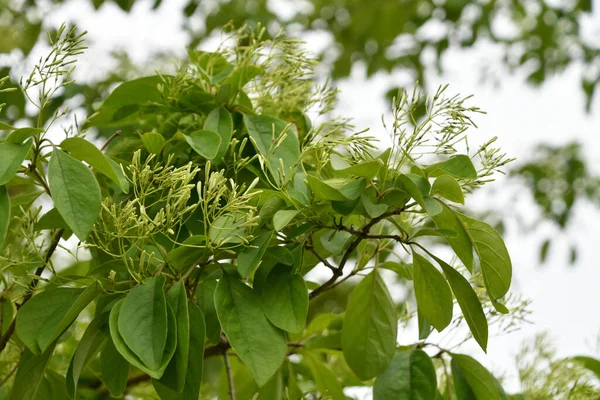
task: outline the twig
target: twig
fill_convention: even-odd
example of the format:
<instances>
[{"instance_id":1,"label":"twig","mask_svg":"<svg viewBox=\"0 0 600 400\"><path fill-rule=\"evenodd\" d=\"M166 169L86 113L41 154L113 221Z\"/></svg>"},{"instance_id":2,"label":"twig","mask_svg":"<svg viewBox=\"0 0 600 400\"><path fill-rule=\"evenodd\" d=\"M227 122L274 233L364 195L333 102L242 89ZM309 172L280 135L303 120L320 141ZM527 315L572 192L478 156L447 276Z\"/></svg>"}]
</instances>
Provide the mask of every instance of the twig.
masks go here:
<instances>
[{"instance_id":1,"label":"twig","mask_svg":"<svg viewBox=\"0 0 600 400\"><path fill-rule=\"evenodd\" d=\"M0 388L5 384L16 371L19 365L19 363L16 363L16 364L13 368L7 375L0 383Z\"/></svg>"},{"instance_id":2,"label":"twig","mask_svg":"<svg viewBox=\"0 0 600 400\"><path fill-rule=\"evenodd\" d=\"M121 130L117 130L116 132L109 137L103 145L100 150L103 151L104 151L109 144L117 137L121 135L122 131Z\"/></svg>"},{"instance_id":3,"label":"twig","mask_svg":"<svg viewBox=\"0 0 600 400\"><path fill-rule=\"evenodd\" d=\"M227 353L226 351L223 355L226 370L228 381L229 392L231 400L235 400L235 389L231 368Z\"/></svg>"},{"instance_id":4,"label":"twig","mask_svg":"<svg viewBox=\"0 0 600 400\"><path fill-rule=\"evenodd\" d=\"M33 295L33 291L36 287L41 276L45 268L48 264L58 245L64 231L65 229L61 228L56 230L46 254L44 264L36 269L34 276L35 276L28 286L28 292L21 303L17 308L22 307L26 302L30 300ZM5 349L11 337L15 330L16 318L13 319L5 334L0 339L0 354Z\"/></svg>"}]
</instances>

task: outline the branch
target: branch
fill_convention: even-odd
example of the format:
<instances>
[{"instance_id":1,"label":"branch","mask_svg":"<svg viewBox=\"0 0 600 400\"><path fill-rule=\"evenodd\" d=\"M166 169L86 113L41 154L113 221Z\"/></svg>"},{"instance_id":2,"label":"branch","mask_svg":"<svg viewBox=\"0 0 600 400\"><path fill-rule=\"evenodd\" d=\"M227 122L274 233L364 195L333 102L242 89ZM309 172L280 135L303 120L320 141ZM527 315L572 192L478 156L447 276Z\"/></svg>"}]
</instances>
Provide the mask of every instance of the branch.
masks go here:
<instances>
[{"instance_id":1,"label":"branch","mask_svg":"<svg viewBox=\"0 0 600 400\"><path fill-rule=\"evenodd\" d=\"M229 393L230 395L231 400L235 400L236 398L235 393L235 389L231 368L227 352L224 352L223 354L226 371L228 382Z\"/></svg>"},{"instance_id":2,"label":"branch","mask_svg":"<svg viewBox=\"0 0 600 400\"><path fill-rule=\"evenodd\" d=\"M121 130L117 130L116 132L109 137L103 145L100 150L103 151L106 149L106 148L110 143L113 140L117 137L121 135Z\"/></svg>"},{"instance_id":3,"label":"branch","mask_svg":"<svg viewBox=\"0 0 600 400\"><path fill-rule=\"evenodd\" d=\"M34 275L34 278L28 286L28 291L20 305L17 306L18 309L23 306L26 302L30 300L41 276L45 268L48 264L58 245L64 231L64 228L56 229L49 247L47 251L43 265L37 268ZM5 334L0 339L0 354L5 349L11 337L15 330L16 318L15 316Z\"/></svg>"}]
</instances>

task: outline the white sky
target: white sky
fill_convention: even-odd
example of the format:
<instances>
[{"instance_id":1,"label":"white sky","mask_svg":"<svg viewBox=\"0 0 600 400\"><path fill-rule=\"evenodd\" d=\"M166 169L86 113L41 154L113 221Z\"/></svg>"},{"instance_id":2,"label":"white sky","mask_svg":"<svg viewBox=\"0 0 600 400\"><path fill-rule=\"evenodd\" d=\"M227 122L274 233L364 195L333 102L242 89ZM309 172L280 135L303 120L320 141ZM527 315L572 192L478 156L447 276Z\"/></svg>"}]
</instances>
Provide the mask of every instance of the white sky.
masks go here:
<instances>
[{"instance_id":1,"label":"white sky","mask_svg":"<svg viewBox=\"0 0 600 400\"><path fill-rule=\"evenodd\" d=\"M542 331L548 330L561 356L592 354L600 328L597 306L600 302L600 267L596 253L600 231L600 211L589 204L580 205L567 232L560 233L547 224L531 232L531 224L538 216L530 196L518 193L521 189L513 183L502 179L470 199L472 208L501 210L508 217L506 242L513 260L514 277L513 292L522 293L532 301L531 309L533 325L525 326L520 332L499 338L491 337L487 357L475 345L464 347L496 372L504 372L511 378L509 388L514 389L515 372L513 358L522 340ZM485 139L498 135L498 144L511 156L525 161L536 144L542 142L560 144L576 139L584 143L584 151L595 173L600 173L600 101L595 101L590 114L584 114L584 98L581 90L577 67L572 67L559 77L550 79L540 88L525 86L523 76L509 75L502 69L498 53L488 44L469 51L453 51L444 58L445 75L441 76L429 75L430 90L445 82L450 84L449 93L475 94L473 103L489 113L476 119L480 129L473 136ZM159 50L170 51L178 55L184 55L187 38L180 28L183 20L181 10L182 0L163 1L159 14L150 10L151 1L137 2L130 15L121 11L111 2L94 13L89 0L71 1L47 15L47 21L56 26L64 21L75 21L81 29L87 29L89 49L78 71L87 75L100 74L113 66L108 53L118 47L127 50L134 61L143 62L151 52ZM372 127L372 133L382 134L381 115L387 108L383 95L390 87L400 84L411 84L403 72L365 79L364 68L357 66L349 79L340 83L341 97L339 110L353 118L358 129ZM538 262L539 246L548 234L555 238L548 263L541 267ZM501 80L499 88L488 82L482 83L480 71L483 65L490 66ZM575 242L580 250L576 267L568 266L568 246ZM308 38L310 48L327 45L321 37L313 35ZM600 26L600 17L597 11L587 26Z\"/></svg>"}]
</instances>

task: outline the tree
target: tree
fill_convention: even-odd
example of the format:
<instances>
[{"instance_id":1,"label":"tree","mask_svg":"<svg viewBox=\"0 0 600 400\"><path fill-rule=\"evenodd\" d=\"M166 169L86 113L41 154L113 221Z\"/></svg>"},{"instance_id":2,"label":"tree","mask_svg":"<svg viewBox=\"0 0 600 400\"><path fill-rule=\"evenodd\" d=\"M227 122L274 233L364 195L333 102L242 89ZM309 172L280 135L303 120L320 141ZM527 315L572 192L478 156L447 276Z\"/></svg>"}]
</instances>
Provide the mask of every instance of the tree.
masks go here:
<instances>
[{"instance_id":1,"label":"tree","mask_svg":"<svg viewBox=\"0 0 600 400\"><path fill-rule=\"evenodd\" d=\"M470 154L464 141L478 108L467 105L469 98L448 95L446 86L427 98L418 90L400 92L393 105L392 147L381 152L374 138L353 131L346 119L329 117L335 108L335 89L312 82L314 60L301 51L296 40L280 35L266 40L263 30L239 29L218 52L190 51L188 61L173 75L154 75L126 81L113 90L94 114L64 131L62 140L52 141L61 110L46 120L54 96L67 91L75 59L84 50L83 35L62 27L53 39L51 51L18 88L37 110L36 125L18 129L2 121L0 128L8 133L0 145L0 224L2 283L0 352L4 366L0 395L12 399L104 398L128 393L141 397L158 396L162 399L233 398L345 398L344 387L373 386L374 398L450 398L507 399L500 382L475 359L427 341L430 332L465 326L484 351L488 342L488 321L519 317L520 304L510 302L512 263L501 236L489 225L463 213L464 198L490 180L510 160L489 142ZM326 312L317 300L354 281L346 306L336 312ZM420 333L411 346L397 345L398 321L418 320ZM413 284L417 307L404 308L390 297L390 287ZM93 140L93 130L113 132L99 148ZM307 273L328 273L324 283L309 281ZM438 256L443 249L457 255L453 263ZM59 261L54 254L62 246L71 257ZM592 371L596 361L579 360ZM66 241L73 236L77 249L69 248ZM85 260L79 249L89 249L90 258ZM424 103L425 117L415 115ZM454 315L454 300L462 314Z\"/></svg>"}]
</instances>

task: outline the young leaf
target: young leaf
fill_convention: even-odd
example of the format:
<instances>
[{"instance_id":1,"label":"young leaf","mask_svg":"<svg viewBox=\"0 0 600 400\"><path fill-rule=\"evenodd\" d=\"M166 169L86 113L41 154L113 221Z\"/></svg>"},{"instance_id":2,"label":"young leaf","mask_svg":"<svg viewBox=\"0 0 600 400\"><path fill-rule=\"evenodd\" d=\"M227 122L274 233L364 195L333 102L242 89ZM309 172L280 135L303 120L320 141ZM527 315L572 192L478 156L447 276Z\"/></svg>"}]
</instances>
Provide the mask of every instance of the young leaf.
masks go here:
<instances>
[{"instance_id":1,"label":"young leaf","mask_svg":"<svg viewBox=\"0 0 600 400\"><path fill-rule=\"evenodd\" d=\"M451 354L453 361L460 370L468 383L477 400L502 400L500 392L497 387L493 375L478 362L470 356L458 354Z\"/></svg>"},{"instance_id":2,"label":"young leaf","mask_svg":"<svg viewBox=\"0 0 600 400\"><path fill-rule=\"evenodd\" d=\"M465 155L455 155L444 161L427 167L428 172L430 177L437 177L445 174L449 174L457 178L468 179L476 179L478 175L476 170L469 156Z\"/></svg>"},{"instance_id":3,"label":"young leaf","mask_svg":"<svg viewBox=\"0 0 600 400\"><path fill-rule=\"evenodd\" d=\"M433 327L440 332L451 322L453 305L452 294L449 286L442 274L426 259L413 251L413 257L414 289L419 311Z\"/></svg>"},{"instance_id":4,"label":"young leaf","mask_svg":"<svg viewBox=\"0 0 600 400\"><path fill-rule=\"evenodd\" d=\"M144 133L140 133L140 138L145 147L149 153L155 154L159 154L165 142L165 138L159 133L155 132L146 132Z\"/></svg>"},{"instance_id":5,"label":"young leaf","mask_svg":"<svg viewBox=\"0 0 600 400\"><path fill-rule=\"evenodd\" d=\"M221 327L217 315L215 307L214 298L215 290L218 283L214 280L206 280L199 283L196 290L196 299L198 300L198 304L203 314L206 328L206 338L213 344L218 344L221 331Z\"/></svg>"},{"instance_id":6,"label":"young leaf","mask_svg":"<svg viewBox=\"0 0 600 400\"><path fill-rule=\"evenodd\" d=\"M6 188L6 186L0 186L0 249L3 244L9 229L10 222L11 216L11 206L10 197Z\"/></svg>"},{"instance_id":7,"label":"young leaf","mask_svg":"<svg viewBox=\"0 0 600 400\"><path fill-rule=\"evenodd\" d=\"M20 359L18 368L14 380L11 393L9 400L33 400L37 398L36 395L44 378L44 374L54 350L56 342L39 355L35 355L30 351L26 349Z\"/></svg>"},{"instance_id":8,"label":"young leaf","mask_svg":"<svg viewBox=\"0 0 600 400\"><path fill-rule=\"evenodd\" d=\"M237 258L237 265L238 271L243 278L247 277L256 269L266 250L273 235L272 231L262 233L253 239L240 253Z\"/></svg>"},{"instance_id":9,"label":"young leaf","mask_svg":"<svg viewBox=\"0 0 600 400\"><path fill-rule=\"evenodd\" d=\"M17 143L19 144L24 142L28 138L40 133L44 133L44 129L28 127L24 128L20 128L15 130L6 138L6 142Z\"/></svg>"},{"instance_id":10,"label":"young leaf","mask_svg":"<svg viewBox=\"0 0 600 400\"><path fill-rule=\"evenodd\" d=\"M335 373L331 369L324 365L320 358L314 353L308 351L302 352L308 363L314 380L318 390L322 395L333 400L345 400L347 399L343 392L342 387Z\"/></svg>"},{"instance_id":11,"label":"young leaf","mask_svg":"<svg viewBox=\"0 0 600 400\"><path fill-rule=\"evenodd\" d=\"M491 298L495 300L505 295L508 291L510 287L512 275L512 266L509 254L501 237L493 228L486 223L469 218L461 214L458 214L465 227L471 240L476 253L480 261L480 266L487 291Z\"/></svg>"},{"instance_id":12,"label":"young leaf","mask_svg":"<svg viewBox=\"0 0 600 400\"><path fill-rule=\"evenodd\" d=\"M263 312L260 296L248 286L225 273L217 285L215 293L215 306L220 323L231 345L241 360L251 371L258 385L263 386L275 373L280 367L285 359L287 348L287 343L284 335L268 321Z\"/></svg>"},{"instance_id":13,"label":"young leaf","mask_svg":"<svg viewBox=\"0 0 600 400\"><path fill-rule=\"evenodd\" d=\"M464 197L463 192L460 186L456 180L452 176L448 175L442 175L436 179L432 186L432 193L437 194L449 200L457 203L464 204Z\"/></svg>"},{"instance_id":14,"label":"young leaf","mask_svg":"<svg viewBox=\"0 0 600 400\"><path fill-rule=\"evenodd\" d=\"M280 266L272 269L266 280L266 284L262 292L262 308L265 314L271 323L277 327L292 333L299 333L303 328L305 324L308 311L308 290L304 279L290 268L285 266Z\"/></svg>"},{"instance_id":15,"label":"young leaf","mask_svg":"<svg viewBox=\"0 0 600 400\"><path fill-rule=\"evenodd\" d=\"M54 204L67 224L80 240L85 240L92 229L101 209L101 195L99 185L91 171L79 161L58 149L54 149L49 165L48 172L49 186Z\"/></svg>"},{"instance_id":16,"label":"young leaf","mask_svg":"<svg viewBox=\"0 0 600 400\"><path fill-rule=\"evenodd\" d=\"M101 289L97 282L84 289L70 288L59 288L47 290L34 296L18 310L16 324L16 333L24 344L36 355L44 351L67 329L85 307L100 293Z\"/></svg>"},{"instance_id":17,"label":"young leaf","mask_svg":"<svg viewBox=\"0 0 600 400\"><path fill-rule=\"evenodd\" d=\"M350 174L369 179L372 179L376 176L383 164L378 158L374 160L368 161L357 164L345 168L337 169L341 172Z\"/></svg>"},{"instance_id":18,"label":"young leaf","mask_svg":"<svg viewBox=\"0 0 600 400\"><path fill-rule=\"evenodd\" d=\"M372 218L376 218L383 214L388 209L388 205L384 204L377 204L372 201L366 194L362 194L361 199L364 207L368 215Z\"/></svg>"},{"instance_id":19,"label":"young leaf","mask_svg":"<svg viewBox=\"0 0 600 400\"><path fill-rule=\"evenodd\" d=\"M307 184L314 196L318 199L329 201L345 201L350 200L337 189L320 179L312 175L308 175L306 179Z\"/></svg>"},{"instance_id":20,"label":"young leaf","mask_svg":"<svg viewBox=\"0 0 600 400\"><path fill-rule=\"evenodd\" d=\"M101 354L101 367L102 381L112 395L119 398L126 388L129 372L130 364L117 350L112 340L108 340Z\"/></svg>"},{"instance_id":21,"label":"young leaf","mask_svg":"<svg viewBox=\"0 0 600 400\"><path fill-rule=\"evenodd\" d=\"M26 143L20 144L8 142L0 143L0 185L6 185L16 174L21 165L27 156L32 145L32 141L27 141Z\"/></svg>"},{"instance_id":22,"label":"young leaf","mask_svg":"<svg viewBox=\"0 0 600 400\"><path fill-rule=\"evenodd\" d=\"M151 370L158 370L161 366L167 339L167 308L165 294L163 288L165 281L164 275L159 275L142 284L135 286L126 296L120 309L118 320L118 330L125 343L140 360Z\"/></svg>"},{"instance_id":23,"label":"young leaf","mask_svg":"<svg viewBox=\"0 0 600 400\"><path fill-rule=\"evenodd\" d=\"M119 186L123 192L127 192L129 187L122 187L119 177L106 157L95 145L82 138L76 137L64 139L59 146L70 153L70 155L82 161L86 162L97 171L105 175Z\"/></svg>"},{"instance_id":24,"label":"young leaf","mask_svg":"<svg viewBox=\"0 0 600 400\"><path fill-rule=\"evenodd\" d=\"M341 231L330 229L328 229L323 231L320 237L320 242L325 249L326 250L335 255L340 255L342 254L346 244L352 235L351 233L345 231Z\"/></svg>"},{"instance_id":25,"label":"young leaf","mask_svg":"<svg viewBox=\"0 0 600 400\"><path fill-rule=\"evenodd\" d=\"M217 152L214 158L215 162L219 163L225 154L230 144L233 131L233 123L231 115L224 107L219 107L214 109L208 114L204 123L203 129L216 132L220 135L221 141Z\"/></svg>"},{"instance_id":26,"label":"young leaf","mask_svg":"<svg viewBox=\"0 0 600 400\"><path fill-rule=\"evenodd\" d=\"M195 152L207 159L211 159L215 158L221 144L221 138L217 132L206 130L199 130L183 135L186 141Z\"/></svg>"},{"instance_id":27,"label":"young leaf","mask_svg":"<svg viewBox=\"0 0 600 400\"><path fill-rule=\"evenodd\" d=\"M452 267L437 257L432 256L441 267L447 279L461 309L474 338L485 352L487 348L488 336L488 325L486 317L480 302L475 292L466 278Z\"/></svg>"},{"instance_id":28,"label":"young leaf","mask_svg":"<svg viewBox=\"0 0 600 400\"><path fill-rule=\"evenodd\" d=\"M190 338L190 324L187 297L186 296L184 281L180 279L167 293L166 298L175 315L177 323L177 347L174 355L160 380L160 383L176 392L181 392L184 388L185 380L187 372Z\"/></svg>"},{"instance_id":29,"label":"young leaf","mask_svg":"<svg viewBox=\"0 0 600 400\"><path fill-rule=\"evenodd\" d=\"M253 116L244 116L244 121L250 137L257 150L266 161L269 168L276 182L280 184L288 177L293 176L293 170L300 158L300 147L295 127L275 117L267 115L255 115ZM278 140L285 129L285 136L275 149L274 141Z\"/></svg>"},{"instance_id":30,"label":"young leaf","mask_svg":"<svg viewBox=\"0 0 600 400\"><path fill-rule=\"evenodd\" d=\"M80 375L87 363L94 357L101 347L106 342L107 336L102 327L108 323L108 313L103 313L92 320L86 329L73 355L68 369L66 382L68 391L71 398L75 396Z\"/></svg>"},{"instance_id":31,"label":"young leaf","mask_svg":"<svg viewBox=\"0 0 600 400\"><path fill-rule=\"evenodd\" d=\"M444 203L440 201L443 210L432 218L439 229L453 232L457 235L451 237L451 236L444 235L446 240L458 257L469 271L473 273L473 247L471 239L465 228L459 219L456 213Z\"/></svg>"},{"instance_id":32,"label":"young leaf","mask_svg":"<svg viewBox=\"0 0 600 400\"><path fill-rule=\"evenodd\" d=\"M373 400L420 399L434 399L436 394L437 386L437 381L435 368L431 359L424 351L418 349L409 351L397 352L388 368L380 375L376 379L373 389Z\"/></svg>"},{"instance_id":33,"label":"young leaf","mask_svg":"<svg viewBox=\"0 0 600 400\"><path fill-rule=\"evenodd\" d=\"M278 210L273 217L273 226L276 231L280 231L288 225L294 218L299 212L298 210Z\"/></svg>"},{"instance_id":34,"label":"young leaf","mask_svg":"<svg viewBox=\"0 0 600 400\"><path fill-rule=\"evenodd\" d=\"M355 374L362 380L368 380L378 375L386 369L394 356L397 336L397 317L394 304L383 280L376 269L364 278L356 287L350 297L344 319L345 322L342 329L342 350L347 363Z\"/></svg>"},{"instance_id":35,"label":"young leaf","mask_svg":"<svg viewBox=\"0 0 600 400\"><path fill-rule=\"evenodd\" d=\"M189 306L190 336L188 362L185 379L185 385L181 393L175 392L167 387L162 385L160 381L153 380L154 387L159 395L161 400L197 400L199 396L203 373L204 352L205 344L205 328L204 317L200 308L190 301Z\"/></svg>"}]
</instances>

